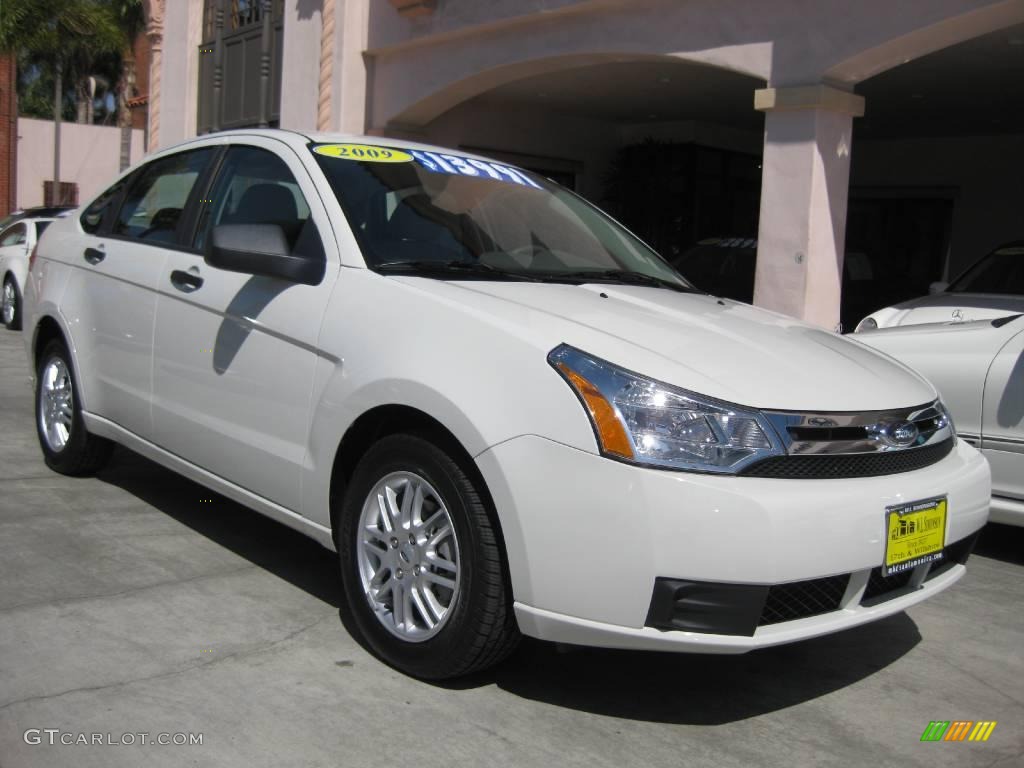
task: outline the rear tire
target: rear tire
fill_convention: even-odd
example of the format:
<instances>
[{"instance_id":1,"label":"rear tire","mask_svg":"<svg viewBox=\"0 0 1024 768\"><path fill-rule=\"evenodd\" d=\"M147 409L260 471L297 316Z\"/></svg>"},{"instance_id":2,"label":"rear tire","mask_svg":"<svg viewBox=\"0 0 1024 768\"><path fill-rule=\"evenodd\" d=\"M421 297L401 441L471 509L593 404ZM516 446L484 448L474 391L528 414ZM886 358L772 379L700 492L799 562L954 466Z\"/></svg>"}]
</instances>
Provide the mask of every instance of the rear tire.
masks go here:
<instances>
[{"instance_id":1,"label":"rear tire","mask_svg":"<svg viewBox=\"0 0 1024 768\"><path fill-rule=\"evenodd\" d=\"M2 291L2 317L4 325L8 330L19 331L22 327L22 298L16 282L12 276L8 275L4 281Z\"/></svg>"},{"instance_id":2,"label":"rear tire","mask_svg":"<svg viewBox=\"0 0 1024 768\"><path fill-rule=\"evenodd\" d=\"M504 554L482 494L471 477L451 455L419 436L400 434L383 438L369 449L355 470L342 503L337 545L347 603L360 633L377 656L403 672L423 679L443 679L468 674L496 664L512 652L519 638L504 573Z\"/></svg>"},{"instance_id":3,"label":"rear tire","mask_svg":"<svg viewBox=\"0 0 1024 768\"><path fill-rule=\"evenodd\" d=\"M78 476L93 474L105 464L114 446L110 441L89 433L85 427L71 357L63 341L55 339L47 343L39 360L36 379L35 410L37 433L46 464L56 472L67 475Z\"/></svg>"}]
</instances>

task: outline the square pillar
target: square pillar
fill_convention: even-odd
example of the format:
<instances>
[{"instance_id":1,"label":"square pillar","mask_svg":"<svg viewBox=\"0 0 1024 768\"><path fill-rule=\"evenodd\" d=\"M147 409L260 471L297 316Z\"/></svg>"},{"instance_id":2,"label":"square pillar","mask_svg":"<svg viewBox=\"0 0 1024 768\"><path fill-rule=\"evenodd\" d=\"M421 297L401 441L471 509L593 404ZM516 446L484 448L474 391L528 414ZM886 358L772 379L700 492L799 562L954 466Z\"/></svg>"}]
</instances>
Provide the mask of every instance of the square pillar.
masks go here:
<instances>
[{"instance_id":1,"label":"square pillar","mask_svg":"<svg viewBox=\"0 0 1024 768\"><path fill-rule=\"evenodd\" d=\"M755 92L755 109L766 112L760 216L754 304L796 317L831 330L838 327L841 292L853 117L864 115L864 98L826 85L762 89Z\"/></svg>"},{"instance_id":2,"label":"square pillar","mask_svg":"<svg viewBox=\"0 0 1024 768\"><path fill-rule=\"evenodd\" d=\"M364 55L367 48L369 21L369 0L335 0L335 28L333 48L332 87L330 98L331 130L355 134L366 134L367 93L372 72Z\"/></svg>"}]
</instances>

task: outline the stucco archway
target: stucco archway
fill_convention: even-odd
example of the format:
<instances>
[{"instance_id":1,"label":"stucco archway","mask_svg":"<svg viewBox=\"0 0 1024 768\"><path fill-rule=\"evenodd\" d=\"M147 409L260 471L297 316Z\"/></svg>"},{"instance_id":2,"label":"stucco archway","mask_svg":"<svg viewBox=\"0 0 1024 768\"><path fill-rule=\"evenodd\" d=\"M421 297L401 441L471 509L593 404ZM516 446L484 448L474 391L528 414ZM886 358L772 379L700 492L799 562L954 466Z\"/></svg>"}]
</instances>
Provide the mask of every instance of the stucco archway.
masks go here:
<instances>
[{"instance_id":1,"label":"stucco archway","mask_svg":"<svg viewBox=\"0 0 1024 768\"><path fill-rule=\"evenodd\" d=\"M389 117L382 128L389 126L403 130L418 130L461 103L516 82L575 71L584 75L589 68L613 64L650 63L676 64L686 68L691 72L709 71L716 68L700 57L691 57L682 55L626 54L619 52L590 52L547 57L516 62L473 73L411 103ZM727 69L737 74L748 76L753 87L764 81L744 70Z\"/></svg>"},{"instance_id":2,"label":"stucco archway","mask_svg":"<svg viewBox=\"0 0 1024 768\"><path fill-rule=\"evenodd\" d=\"M823 73L822 80L852 85L921 57L989 33L1024 22L1024 0L1003 0L936 20L932 23L922 23L919 27L880 41L829 66Z\"/></svg>"}]
</instances>

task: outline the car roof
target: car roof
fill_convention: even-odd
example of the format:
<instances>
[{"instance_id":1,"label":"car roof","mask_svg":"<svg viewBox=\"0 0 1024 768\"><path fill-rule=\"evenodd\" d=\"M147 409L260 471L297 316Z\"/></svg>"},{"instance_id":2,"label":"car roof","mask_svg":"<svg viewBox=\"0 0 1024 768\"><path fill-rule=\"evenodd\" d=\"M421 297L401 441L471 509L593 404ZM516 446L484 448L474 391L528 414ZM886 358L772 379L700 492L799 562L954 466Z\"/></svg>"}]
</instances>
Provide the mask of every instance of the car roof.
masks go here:
<instances>
[{"instance_id":1,"label":"car roof","mask_svg":"<svg viewBox=\"0 0 1024 768\"><path fill-rule=\"evenodd\" d=\"M339 132L301 131L277 128L238 129L202 134L175 145L164 148L154 155L169 153L199 142L232 137L264 137L283 141L297 150L302 150L308 143L354 143L390 147L405 150L417 150L431 152L456 153L460 156L495 162L493 158L459 149L383 136L372 136ZM513 164L499 161L503 166L516 167ZM146 157L144 161L148 161L152 157Z\"/></svg>"},{"instance_id":2,"label":"car roof","mask_svg":"<svg viewBox=\"0 0 1024 768\"><path fill-rule=\"evenodd\" d=\"M78 206L72 205L63 205L59 206L38 206L12 211L10 215L18 215L21 219L28 218L51 217L63 212L74 210Z\"/></svg>"}]
</instances>

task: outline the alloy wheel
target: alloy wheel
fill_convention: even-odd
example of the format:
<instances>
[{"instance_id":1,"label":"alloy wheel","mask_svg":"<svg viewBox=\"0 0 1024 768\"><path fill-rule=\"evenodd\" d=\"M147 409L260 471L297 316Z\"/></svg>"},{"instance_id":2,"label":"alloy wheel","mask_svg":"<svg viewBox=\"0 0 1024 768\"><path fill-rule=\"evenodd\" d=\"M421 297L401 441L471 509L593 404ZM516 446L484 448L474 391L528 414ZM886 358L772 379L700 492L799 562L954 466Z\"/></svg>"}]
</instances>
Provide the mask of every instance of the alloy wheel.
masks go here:
<instances>
[{"instance_id":1,"label":"alloy wheel","mask_svg":"<svg viewBox=\"0 0 1024 768\"><path fill-rule=\"evenodd\" d=\"M17 299L14 285L10 280L6 280L3 285L2 302L2 319L4 324L8 326L13 324L15 317Z\"/></svg>"},{"instance_id":2,"label":"alloy wheel","mask_svg":"<svg viewBox=\"0 0 1024 768\"><path fill-rule=\"evenodd\" d=\"M42 434L50 450L56 453L64 449L70 439L73 415L73 390L71 377L65 361L55 356L49 360L41 372L39 385L40 389L38 416Z\"/></svg>"},{"instance_id":3,"label":"alloy wheel","mask_svg":"<svg viewBox=\"0 0 1024 768\"><path fill-rule=\"evenodd\" d=\"M394 635L407 642L422 642L436 635L448 621L459 597L460 577L459 546L450 512L436 489L422 477L411 471L389 473L374 486L364 501L357 531L357 567L366 599L379 622Z\"/></svg>"}]
</instances>

